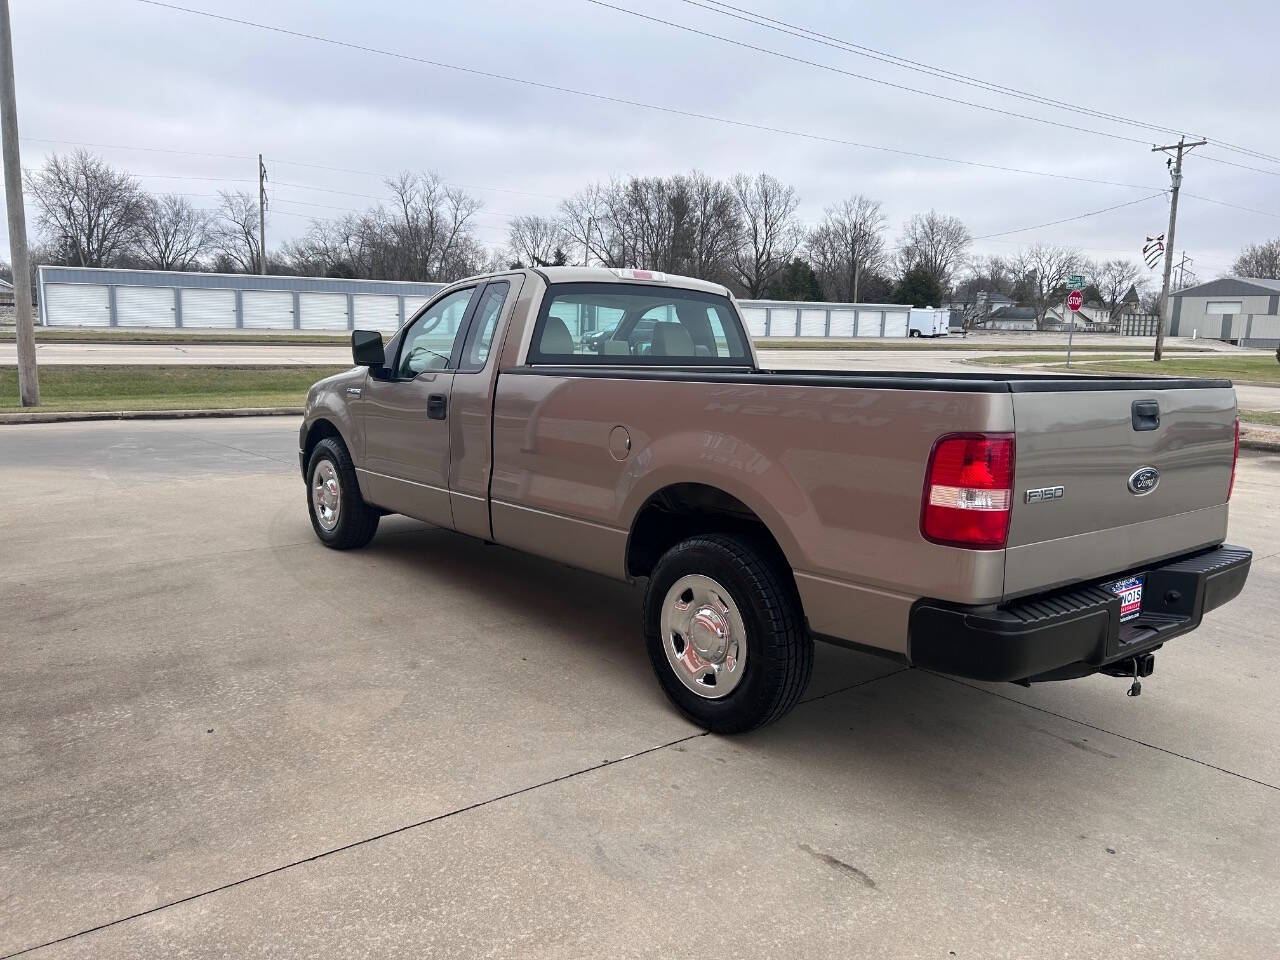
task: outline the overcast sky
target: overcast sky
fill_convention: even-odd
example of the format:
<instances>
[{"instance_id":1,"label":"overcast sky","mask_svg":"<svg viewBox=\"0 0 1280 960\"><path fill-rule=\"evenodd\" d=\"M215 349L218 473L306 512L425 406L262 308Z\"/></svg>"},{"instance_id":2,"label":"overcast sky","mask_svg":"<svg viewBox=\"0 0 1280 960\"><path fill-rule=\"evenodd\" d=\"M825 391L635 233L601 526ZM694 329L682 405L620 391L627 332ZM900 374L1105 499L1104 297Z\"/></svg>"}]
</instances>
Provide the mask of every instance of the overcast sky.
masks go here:
<instances>
[{"instance_id":1,"label":"overcast sky","mask_svg":"<svg viewBox=\"0 0 1280 960\"><path fill-rule=\"evenodd\" d=\"M620 6L846 70L929 91L923 96L743 49L579 0L345 3L295 0L186 0L183 5L462 66L658 105L877 146L1132 185L1103 185L985 169L732 126L539 89L202 18L129 0L12 0L23 161L29 168L72 143L112 145L92 148L154 191L190 193L195 204L212 206L218 189L253 189L257 152L265 153L272 186L268 244L300 235L310 216L338 216L385 193L378 177L295 165L305 163L382 173L424 168L473 190L485 203L478 236L501 245L507 214L553 212L558 199L594 179L701 169L716 176L765 170L797 186L807 221L844 196L860 192L883 201L894 237L910 214L934 208L961 217L976 237L1069 217L1148 196L1169 185L1163 157L1148 148L1168 135L999 96L753 26L678 0L617 0ZM731 0L738 6L916 61L1280 157L1280 127L1275 118L1275 38L1280 35L1280 6L1255 2L1030 4L1022 0L963 3L824 4L813 0ZM1189 155L1177 235L1203 280L1225 272L1242 245L1280 235L1280 163L1208 146ZM1096 258L1139 257L1144 235L1165 232L1168 207L1162 196L1085 220L975 242L974 252L1008 254L1036 240L1077 245ZM947 102L937 96L954 97L1137 139L1139 143L1068 130ZM1269 216L1192 199L1187 193L1268 212ZM241 159L151 152L125 147L245 156ZM1210 161L1210 156L1272 171L1265 174Z\"/></svg>"}]
</instances>

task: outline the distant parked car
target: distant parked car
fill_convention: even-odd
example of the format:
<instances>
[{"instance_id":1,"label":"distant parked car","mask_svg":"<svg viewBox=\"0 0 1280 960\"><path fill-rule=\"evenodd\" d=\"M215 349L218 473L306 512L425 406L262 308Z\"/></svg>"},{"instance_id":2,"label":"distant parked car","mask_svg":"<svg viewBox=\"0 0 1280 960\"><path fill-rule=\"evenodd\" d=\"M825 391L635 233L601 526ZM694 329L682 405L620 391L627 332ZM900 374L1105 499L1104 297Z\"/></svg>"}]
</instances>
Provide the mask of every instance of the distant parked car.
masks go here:
<instances>
[{"instance_id":1,"label":"distant parked car","mask_svg":"<svg viewBox=\"0 0 1280 960\"><path fill-rule=\"evenodd\" d=\"M624 338L615 338L618 327L616 323L606 328L585 334L582 338L583 345L593 353L607 353L611 349L605 345L609 340L618 345L627 344L626 353L632 355L643 355L649 352L654 329L658 321L654 319L642 319L637 321L628 335ZM623 352L615 348L615 352Z\"/></svg>"}]
</instances>

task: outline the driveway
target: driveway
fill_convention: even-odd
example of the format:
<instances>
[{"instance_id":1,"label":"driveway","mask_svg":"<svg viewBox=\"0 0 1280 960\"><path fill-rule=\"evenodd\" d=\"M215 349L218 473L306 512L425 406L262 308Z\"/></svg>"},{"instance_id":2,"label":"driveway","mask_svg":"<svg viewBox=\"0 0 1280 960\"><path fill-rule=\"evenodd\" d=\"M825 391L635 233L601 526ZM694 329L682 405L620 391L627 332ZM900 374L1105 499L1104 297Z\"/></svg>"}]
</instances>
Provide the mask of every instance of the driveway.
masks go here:
<instances>
[{"instance_id":1,"label":"driveway","mask_svg":"<svg viewBox=\"0 0 1280 960\"><path fill-rule=\"evenodd\" d=\"M1106 677L1026 688L963 683L837 648L820 647L813 685L800 706L780 724L743 737L707 736L674 713L657 689L640 643L636 589L393 517L366 551L341 554L320 547L307 522L292 419L31 425L1 428L0 626L0 954L40 957L700 957L1050 958L1111 956L1273 958L1280 936L1280 657L1275 642L1280 558L1280 457L1244 456L1233 502L1232 537L1257 555L1244 595L1163 651L1140 699L1124 697L1126 682Z\"/></svg>"}]
</instances>

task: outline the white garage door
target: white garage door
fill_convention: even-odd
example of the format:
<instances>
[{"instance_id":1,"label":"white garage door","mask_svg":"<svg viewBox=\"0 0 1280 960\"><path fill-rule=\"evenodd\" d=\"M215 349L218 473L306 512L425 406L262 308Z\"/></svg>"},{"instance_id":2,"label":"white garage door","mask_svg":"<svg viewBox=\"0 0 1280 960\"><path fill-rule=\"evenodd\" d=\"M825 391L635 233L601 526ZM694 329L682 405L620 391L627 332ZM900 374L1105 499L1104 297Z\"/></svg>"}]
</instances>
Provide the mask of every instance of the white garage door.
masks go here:
<instances>
[{"instance_id":1,"label":"white garage door","mask_svg":"<svg viewBox=\"0 0 1280 960\"><path fill-rule=\"evenodd\" d=\"M879 337L881 330L882 311L876 310L858 310L857 337Z\"/></svg>"},{"instance_id":2,"label":"white garage door","mask_svg":"<svg viewBox=\"0 0 1280 960\"><path fill-rule=\"evenodd\" d=\"M163 287L141 287L117 286L116 294L117 325L121 327L175 327L175 305L173 288Z\"/></svg>"},{"instance_id":3,"label":"white garage door","mask_svg":"<svg viewBox=\"0 0 1280 960\"><path fill-rule=\"evenodd\" d=\"M399 325L399 298L395 296L364 294L358 294L353 297L355 314L354 327L358 329L379 330L396 330Z\"/></svg>"},{"instance_id":4,"label":"white garage door","mask_svg":"<svg viewBox=\"0 0 1280 960\"><path fill-rule=\"evenodd\" d=\"M826 326L827 314L825 309L802 309L800 320L800 336L824 337L826 333Z\"/></svg>"},{"instance_id":5,"label":"white garage door","mask_svg":"<svg viewBox=\"0 0 1280 960\"><path fill-rule=\"evenodd\" d=\"M885 318L885 330L884 335L887 337L906 337L908 332L908 312L887 312Z\"/></svg>"},{"instance_id":6,"label":"white garage door","mask_svg":"<svg viewBox=\"0 0 1280 960\"><path fill-rule=\"evenodd\" d=\"M110 325L109 299L108 288L104 285L50 283L43 286L45 318L49 325L105 327Z\"/></svg>"},{"instance_id":7,"label":"white garage door","mask_svg":"<svg viewBox=\"0 0 1280 960\"><path fill-rule=\"evenodd\" d=\"M850 337L855 335L856 329L856 312L852 310L846 310L832 309L831 314L831 321L830 336L835 337Z\"/></svg>"},{"instance_id":8,"label":"white garage door","mask_svg":"<svg viewBox=\"0 0 1280 960\"><path fill-rule=\"evenodd\" d=\"M772 308L770 312L769 329L769 336L795 336L796 332L797 318L798 311L794 309L780 308Z\"/></svg>"},{"instance_id":9,"label":"white garage door","mask_svg":"<svg viewBox=\"0 0 1280 960\"><path fill-rule=\"evenodd\" d=\"M234 328L236 324L236 307L234 290L226 289L182 289L181 293L182 323L184 328Z\"/></svg>"},{"instance_id":10,"label":"white garage door","mask_svg":"<svg viewBox=\"0 0 1280 960\"><path fill-rule=\"evenodd\" d=\"M417 312L430 301L429 297L406 296L404 300L405 321L411 320Z\"/></svg>"},{"instance_id":11,"label":"white garage door","mask_svg":"<svg viewBox=\"0 0 1280 960\"><path fill-rule=\"evenodd\" d=\"M270 291L243 291L242 296L243 326L249 329L293 329L293 294L288 292Z\"/></svg>"},{"instance_id":12,"label":"white garage door","mask_svg":"<svg viewBox=\"0 0 1280 960\"><path fill-rule=\"evenodd\" d=\"M347 295L336 293L301 293L299 297L300 325L302 329L315 330L336 330L343 331L348 330Z\"/></svg>"},{"instance_id":13,"label":"white garage door","mask_svg":"<svg viewBox=\"0 0 1280 960\"><path fill-rule=\"evenodd\" d=\"M766 311L761 308L742 307L740 310L749 334L753 337L763 337L766 333Z\"/></svg>"}]
</instances>

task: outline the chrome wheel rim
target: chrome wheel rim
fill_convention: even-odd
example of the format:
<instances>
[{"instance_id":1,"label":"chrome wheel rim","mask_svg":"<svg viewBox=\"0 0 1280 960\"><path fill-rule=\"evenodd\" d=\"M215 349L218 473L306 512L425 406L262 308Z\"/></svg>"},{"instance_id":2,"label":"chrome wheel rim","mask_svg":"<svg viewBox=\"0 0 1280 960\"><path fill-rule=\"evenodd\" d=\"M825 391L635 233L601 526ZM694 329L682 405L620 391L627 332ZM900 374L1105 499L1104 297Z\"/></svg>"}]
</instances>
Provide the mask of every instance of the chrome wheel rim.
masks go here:
<instances>
[{"instance_id":1,"label":"chrome wheel rim","mask_svg":"<svg viewBox=\"0 0 1280 960\"><path fill-rule=\"evenodd\" d=\"M330 460L325 459L318 463L313 473L311 494L313 511L317 521L323 530L330 533L335 529L339 521L341 505L341 489L336 469Z\"/></svg>"},{"instance_id":2,"label":"chrome wheel rim","mask_svg":"<svg viewBox=\"0 0 1280 960\"><path fill-rule=\"evenodd\" d=\"M664 651L669 664L680 682L699 697L710 699L723 698L733 691L742 679L746 664L746 632L741 614L731 595L716 581L706 576L694 574L681 577L668 590L662 605L660 627Z\"/></svg>"}]
</instances>

